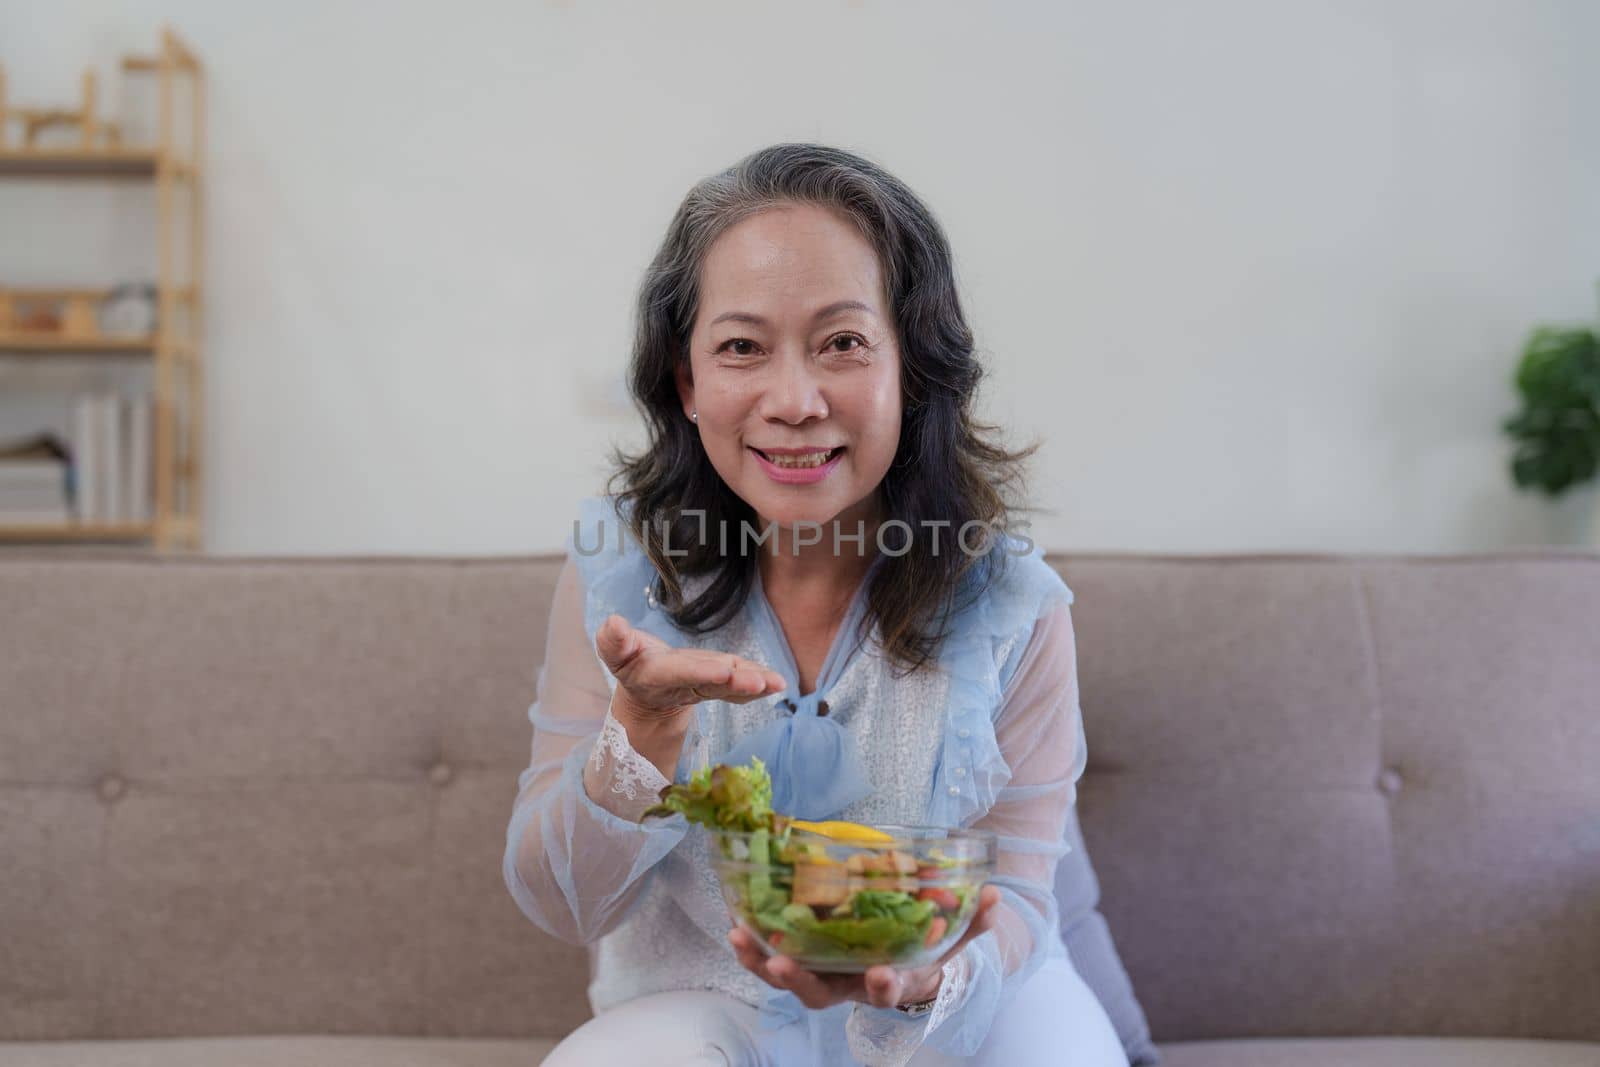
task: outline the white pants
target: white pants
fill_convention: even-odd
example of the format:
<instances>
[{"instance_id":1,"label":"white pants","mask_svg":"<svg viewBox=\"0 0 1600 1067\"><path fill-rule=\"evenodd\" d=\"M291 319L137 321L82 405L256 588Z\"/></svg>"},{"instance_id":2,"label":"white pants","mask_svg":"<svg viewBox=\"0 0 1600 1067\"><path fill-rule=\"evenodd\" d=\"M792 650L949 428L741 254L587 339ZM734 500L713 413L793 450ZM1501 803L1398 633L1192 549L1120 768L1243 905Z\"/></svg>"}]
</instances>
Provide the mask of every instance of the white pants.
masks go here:
<instances>
[{"instance_id":1,"label":"white pants","mask_svg":"<svg viewBox=\"0 0 1600 1067\"><path fill-rule=\"evenodd\" d=\"M681 990L633 999L591 1019L567 1037L543 1062L543 1067L603 1067L648 1064L652 1067L751 1067L761 1062L756 1046L758 1010L722 993ZM1127 1067L1127 1057L1100 1003L1067 960L1049 959L996 1015L985 1043L972 1058L954 1058L924 1047L912 1059L907 1067L954 1067L959 1064L987 1067Z\"/></svg>"}]
</instances>

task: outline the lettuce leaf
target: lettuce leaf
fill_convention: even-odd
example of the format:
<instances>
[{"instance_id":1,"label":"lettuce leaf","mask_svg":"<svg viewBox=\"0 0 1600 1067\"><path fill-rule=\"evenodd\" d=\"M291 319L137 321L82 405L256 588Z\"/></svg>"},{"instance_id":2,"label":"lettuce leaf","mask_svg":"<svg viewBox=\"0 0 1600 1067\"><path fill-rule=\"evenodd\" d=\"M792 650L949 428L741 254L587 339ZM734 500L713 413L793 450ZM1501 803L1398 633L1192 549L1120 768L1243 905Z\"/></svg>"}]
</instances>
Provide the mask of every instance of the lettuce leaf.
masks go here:
<instances>
[{"instance_id":1,"label":"lettuce leaf","mask_svg":"<svg viewBox=\"0 0 1600 1067\"><path fill-rule=\"evenodd\" d=\"M662 790L660 802L644 812L639 819L662 815L682 814L690 821L715 829L742 831L774 830L774 814L771 808L771 780L763 762L753 757L749 766L733 766L722 764L697 770L688 783L671 785Z\"/></svg>"}]
</instances>

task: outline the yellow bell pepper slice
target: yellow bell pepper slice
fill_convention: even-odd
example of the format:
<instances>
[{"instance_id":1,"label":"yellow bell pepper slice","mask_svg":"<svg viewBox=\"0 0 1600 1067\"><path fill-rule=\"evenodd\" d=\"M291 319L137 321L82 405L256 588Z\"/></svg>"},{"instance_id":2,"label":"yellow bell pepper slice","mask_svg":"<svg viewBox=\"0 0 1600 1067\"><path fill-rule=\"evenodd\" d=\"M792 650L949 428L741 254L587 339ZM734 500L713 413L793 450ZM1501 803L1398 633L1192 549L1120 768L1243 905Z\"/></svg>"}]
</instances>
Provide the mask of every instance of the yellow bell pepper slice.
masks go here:
<instances>
[{"instance_id":1,"label":"yellow bell pepper slice","mask_svg":"<svg viewBox=\"0 0 1600 1067\"><path fill-rule=\"evenodd\" d=\"M891 835L865 825L844 821L834 820L818 822L794 819L789 822L792 827L820 835L836 841L851 843L863 843L868 844L891 843L894 839Z\"/></svg>"}]
</instances>

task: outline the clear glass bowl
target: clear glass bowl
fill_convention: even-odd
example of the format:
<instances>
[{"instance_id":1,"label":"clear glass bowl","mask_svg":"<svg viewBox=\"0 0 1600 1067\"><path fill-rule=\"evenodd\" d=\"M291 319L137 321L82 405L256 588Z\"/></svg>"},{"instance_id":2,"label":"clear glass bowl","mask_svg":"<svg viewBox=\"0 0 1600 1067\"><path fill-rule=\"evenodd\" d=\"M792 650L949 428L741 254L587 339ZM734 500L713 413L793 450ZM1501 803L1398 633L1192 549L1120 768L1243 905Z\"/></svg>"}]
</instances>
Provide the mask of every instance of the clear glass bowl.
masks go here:
<instances>
[{"instance_id":1,"label":"clear glass bowl","mask_svg":"<svg viewBox=\"0 0 1600 1067\"><path fill-rule=\"evenodd\" d=\"M987 831L906 826L873 827L891 837L887 842L840 840L792 827L786 841L765 831L708 830L713 865L732 916L770 955L785 954L812 971L858 973L881 963L913 968L937 961L967 929L976 911L980 889L993 873L997 846L994 834Z\"/></svg>"}]
</instances>

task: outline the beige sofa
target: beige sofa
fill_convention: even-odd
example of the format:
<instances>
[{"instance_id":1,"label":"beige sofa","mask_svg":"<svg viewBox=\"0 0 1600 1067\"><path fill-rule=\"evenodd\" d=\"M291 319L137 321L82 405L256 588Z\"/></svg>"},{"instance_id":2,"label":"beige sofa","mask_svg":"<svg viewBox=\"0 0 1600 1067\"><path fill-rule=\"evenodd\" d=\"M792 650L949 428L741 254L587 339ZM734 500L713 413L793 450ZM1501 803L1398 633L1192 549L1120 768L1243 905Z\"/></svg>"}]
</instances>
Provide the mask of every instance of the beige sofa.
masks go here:
<instances>
[{"instance_id":1,"label":"beige sofa","mask_svg":"<svg viewBox=\"0 0 1600 1067\"><path fill-rule=\"evenodd\" d=\"M23 555L0 562L0 1065L527 1067L586 1015L584 950L547 939L518 913L500 878L504 829L529 740L528 719L557 559L99 559ZM1107 917L1169 1065L1600 1065L1600 556L1531 554L1454 558L1069 557L1056 561L1075 593L1089 759L1079 803Z\"/></svg>"}]
</instances>

